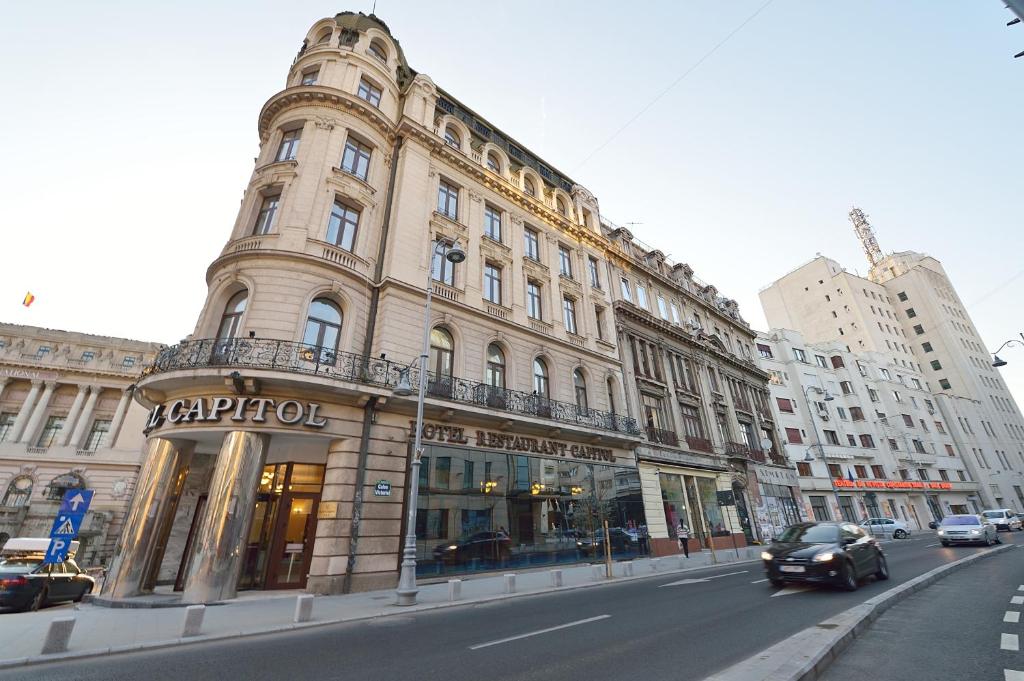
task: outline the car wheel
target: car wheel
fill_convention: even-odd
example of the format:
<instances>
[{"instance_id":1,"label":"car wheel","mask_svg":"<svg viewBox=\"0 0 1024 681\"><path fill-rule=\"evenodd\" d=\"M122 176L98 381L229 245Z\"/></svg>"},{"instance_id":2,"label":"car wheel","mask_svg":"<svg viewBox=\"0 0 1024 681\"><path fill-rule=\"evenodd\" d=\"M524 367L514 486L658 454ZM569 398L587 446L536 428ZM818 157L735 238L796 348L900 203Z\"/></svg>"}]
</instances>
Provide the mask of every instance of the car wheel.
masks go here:
<instances>
[{"instance_id":1,"label":"car wheel","mask_svg":"<svg viewBox=\"0 0 1024 681\"><path fill-rule=\"evenodd\" d=\"M845 563L841 575L841 585L844 590L849 591L856 591L858 587L858 584L854 567L851 563Z\"/></svg>"},{"instance_id":2,"label":"car wheel","mask_svg":"<svg viewBox=\"0 0 1024 681\"><path fill-rule=\"evenodd\" d=\"M894 533L894 537L898 539L903 539L907 537L907 533L905 530L901 529L897 529Z\"/></svg>"},{"instance_id":3,"label":"car wheel","mask_svg":"<svg viewBox=\"0 0 1024 681\"><path fill-rule=\"evenodd\" d=\"M951 544L947 541L941 541L941 545L944 547L947 547Z\"/></svg>"},{"instance_id":4,"label":"car wheel","mask_svg":"<svg viewBox=\"0 0 1024 681\"><path fill-rule=\"evenodd\" d=\"M92 586L87 586L82 590L78 596L73 599L73 602L78 603L83 600L85 595L89 594L92 590Z\"/></svg>"},{"instance_id":5,"label":"car wheel","mask_svg":"<svg viewBox=\"0 0 1024 681\"><path fill-rule=\"evenodd\" d=\"M993 539L991 539L987 533L986 533L984 541L984 545L987 547L991 547L994 543Z\"/></svg>"},{"instance_id":6,"label":"car wheel","mask_svg":"<svg viewBox=\"0 0 1024 681\"><path fill-rule=\"evenodd\" d=\"M777 588L781 588L785 586L784 580L771 578L769 581L772 587Z\"/></svg>"},{"instance_id":7,"label":"car wheel","mask_svg":"<svg viewBox=\"0 0 1024 681\"><path fill-rule=\"evenodd\" d=\"M28 608L30 611L35 612L41 609L45 605L47 597L47 590L45 585L35 596L30 603Z\"/></svg>"},{"instance_id":8,"label":"car wheel","mask_svg":"<svg viewBox=\"0 0 1024 681\"><path fill-rule=\"evenodd\" d=\"M877 580L883 581L889 579L889 573L887 565L887 560L883 554L879 553L877 556L877 570L875 574Z\"/></svg>"}]
</instances>

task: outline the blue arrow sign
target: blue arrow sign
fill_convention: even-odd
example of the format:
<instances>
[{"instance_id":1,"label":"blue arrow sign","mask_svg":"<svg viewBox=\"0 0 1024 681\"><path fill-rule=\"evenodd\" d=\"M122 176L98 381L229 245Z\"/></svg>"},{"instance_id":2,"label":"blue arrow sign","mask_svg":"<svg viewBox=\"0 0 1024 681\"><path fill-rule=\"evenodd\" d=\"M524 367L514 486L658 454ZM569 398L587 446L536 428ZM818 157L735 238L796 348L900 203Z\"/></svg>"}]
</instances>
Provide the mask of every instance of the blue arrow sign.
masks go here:
<instances>
[{"instance_id":1,"label":"blue arrow sign","mask_svg":"<svg viewBox=\"0 0 1024 681\"><path fill-rule=\"evenodd\" d=\"M70 549L71 543L71 538L52 538L48 547L43 562L45 564L52 564L61 562L65 560Z\"/></svg>"},{"instance_id":2,"label":"blue arrow sign","mask_svg":"<svg viewBox=\"0 0 1024 681\"><path fill-rule=\"evenodd\" d=\"M85 514L89 507L94 494L94 490L82 489L69 489L65 493L62 499L59 511L63 513Z\"/></svg>"},{"instance_id":3,"label":"blue arrow sign","mask_svg":"<svg viewBox=\"0 0 1024 681\"><path fill-rule=\"evenodd\" d=\"M56 538L60 538L73 539L78 533L85 514L65 513L58 513L53 524L50 535L51 539Z\"/></svg>"}]
</instances>

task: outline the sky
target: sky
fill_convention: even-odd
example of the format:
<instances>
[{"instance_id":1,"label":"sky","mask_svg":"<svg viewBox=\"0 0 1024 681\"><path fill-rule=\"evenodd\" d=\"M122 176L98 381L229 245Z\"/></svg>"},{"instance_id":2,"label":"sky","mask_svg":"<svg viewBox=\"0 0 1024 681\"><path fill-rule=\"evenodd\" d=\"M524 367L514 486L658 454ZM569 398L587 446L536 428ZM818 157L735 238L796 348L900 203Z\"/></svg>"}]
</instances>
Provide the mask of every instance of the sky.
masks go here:
<instances>
[{"instance_id":1,"label":"sky","mask_svg":"<svg viewBox=\"0 0 1024 681\"><path fill-rule=\"evenodd\" d=\"M1024 331L1024 286L1021 140L1024 82L1024 25L1005 27L1012 16L999 0L865 0L845 3L802 0L680 0L657 3L520 1L509 3L378 0L376 11L400 41L411 65L597 196L604 217L621 224L739 302L742 315L757 328L765 328L757 290L821 252L864 276L868 267L846 215L853 204L868 212L883 251L923 251L941 260L990 350ZM370 11L372 1L335 6L306 0L229 2L180 0L170 3L50 1L6 6L0 29L0 188L0 321L173 343L191 333L205 297L205 270L226 242L258 149L256 119L263 102L280 89L307 29L318 19L345 10ZM999 353L1009 364L1001 373L1017 397L1024 398L1024 346ZM20 304L29 289L38 299L29 309Z\"/></svg>"}]
</instances>

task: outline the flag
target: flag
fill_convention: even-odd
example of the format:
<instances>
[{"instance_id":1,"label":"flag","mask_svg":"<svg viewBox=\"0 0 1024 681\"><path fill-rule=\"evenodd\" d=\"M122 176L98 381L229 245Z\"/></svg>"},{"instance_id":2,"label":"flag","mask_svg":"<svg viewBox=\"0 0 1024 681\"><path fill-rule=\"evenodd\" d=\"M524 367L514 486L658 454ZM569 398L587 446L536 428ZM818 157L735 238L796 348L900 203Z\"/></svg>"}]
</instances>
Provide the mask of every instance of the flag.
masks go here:
<instances>
[{"instance_id":1,"label":"flag","mask_svg":"<svg viewBox=\"0 0 1024 681\"><path fill-rule=\"evenodd\" d=\"M23 306L28 307L34 302L36 297L30 292L27 292L23 300Z\"/></svg>"}]
</instances>

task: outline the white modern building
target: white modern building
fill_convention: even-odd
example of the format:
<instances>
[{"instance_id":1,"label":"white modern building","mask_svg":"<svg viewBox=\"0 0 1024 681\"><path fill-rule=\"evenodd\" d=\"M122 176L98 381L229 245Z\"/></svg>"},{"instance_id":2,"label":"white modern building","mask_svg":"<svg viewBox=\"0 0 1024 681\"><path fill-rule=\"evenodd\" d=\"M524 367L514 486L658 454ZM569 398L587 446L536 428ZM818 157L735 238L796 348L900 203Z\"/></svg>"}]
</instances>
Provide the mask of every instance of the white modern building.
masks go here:
<instances>
[{"instance_id":1,"label":"white modern building","mask_svg":"<svg viewBox=\"0 0 1024 681\"><path fill-rule=\"evenodd\" d=\"M929 521L951 514L981 511L979 486L962 458L954 437L955 425L946 422L920 373L910 368L894 369L886 356L875 352L853 353L841 342L807 343L801 334L792 330L774 329L767 333L759 333L756 341L762 367L769 372L773 409L787 456L795 464L808 517L820 520L843 518L855 522L867 517L889 516L906 522L912 530L925 528Z\"/></svg>"}]
</instances>

